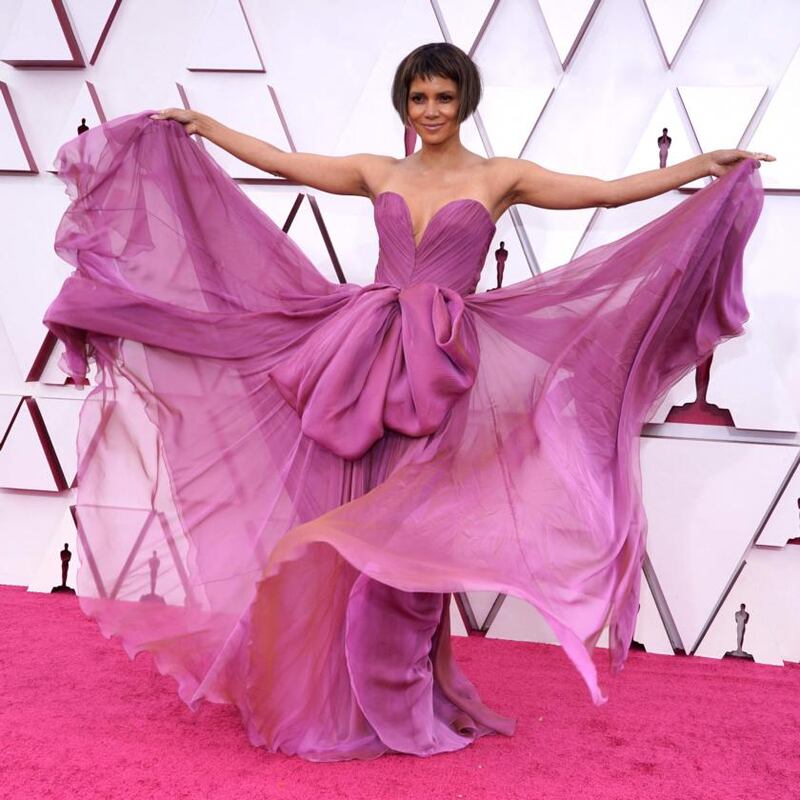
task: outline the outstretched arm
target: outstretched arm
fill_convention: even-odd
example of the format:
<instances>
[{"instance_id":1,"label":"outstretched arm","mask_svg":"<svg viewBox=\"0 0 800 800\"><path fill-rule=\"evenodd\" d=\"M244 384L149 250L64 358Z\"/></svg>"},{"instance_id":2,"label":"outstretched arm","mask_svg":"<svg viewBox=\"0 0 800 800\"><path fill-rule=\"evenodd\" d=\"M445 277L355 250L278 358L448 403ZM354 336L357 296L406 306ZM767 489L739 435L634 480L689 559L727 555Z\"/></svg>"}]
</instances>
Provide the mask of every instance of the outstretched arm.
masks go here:
<instances>
[{"instance_id":1,"label":"outstretched arm","mask_svg":"<svg viewBox=\"0 0 800 800\"><path fill-rule=\"evenodd\" d=\"M170 108L153 115L153 119L174 119L181 123L188 134L198 134L213 142L244 162L273 175L335 194L372 196L371 187L380 183L382 171L394 160L390 157L367 154L357 154L345 156L327 156L308 153L288 152L257 138L229 128L207 115L191 110Z\"/></svg>"},{"instance_id":2,"label":"outstretched arm","mask_svg":"<svg viewBox=\"0 0 800 800\"><path fill-rule=\"evenodd\" d=\"M714 151L699 155L671 166L643 172L613 180L605 180L587 176L555 172L523 159L504 158L498 159L505 174L512 204L519 203L554 209L571 209L595 207L612 208L655 196L705 176L721 177L744 158L754 158L760 161L775 161L775 156L733 149Z\"/></svg>"}]
</instances>

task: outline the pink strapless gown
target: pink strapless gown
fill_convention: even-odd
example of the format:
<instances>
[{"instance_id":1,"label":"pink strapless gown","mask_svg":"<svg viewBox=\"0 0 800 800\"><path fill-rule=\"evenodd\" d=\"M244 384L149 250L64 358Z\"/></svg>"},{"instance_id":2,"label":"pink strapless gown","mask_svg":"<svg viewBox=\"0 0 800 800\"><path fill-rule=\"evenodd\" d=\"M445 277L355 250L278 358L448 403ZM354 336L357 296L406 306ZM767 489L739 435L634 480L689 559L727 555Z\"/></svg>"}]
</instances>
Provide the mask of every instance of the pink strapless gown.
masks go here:
<instances>
[{"instance_id":1,"label":"pink strapless gown","mask_svg":"<svg viewBox=\"0 0 800 800\"><path fill-rule=\"evenodd\" d=\"M748 315L742 293L742 255L764 199L752 159L642 228L554 270L489 293L474 292L496 226L478 201L457 198L440 209L415 247L408 208L400 195L383 191L374 202L380 250L373 283L363 286L328 282L286 233L273 223L175 122L152 121L146 112L111 121L63 145L57 162L72 202L57 231L56 251L76 268L46 313L45 323L68 346L63 365L76 378L96 359L100 382L83 404L79 437L79 598L106 636L119 635L130 656L146 649L192 709L203 699L237 704L252 744L314 760L372 758L388 751L425 755L462 748L485 733L513 734L514 720L487 708L455 662L450 649L449 608L452 591L489 590L517 595L535 606L552 627L598 704L605 701L590 654L605 626L610 626L610 664L620 669L633 634L646 526L641 500L638 434L668 388L728 338L741 334Z\"/></svg>"}]
</instances>

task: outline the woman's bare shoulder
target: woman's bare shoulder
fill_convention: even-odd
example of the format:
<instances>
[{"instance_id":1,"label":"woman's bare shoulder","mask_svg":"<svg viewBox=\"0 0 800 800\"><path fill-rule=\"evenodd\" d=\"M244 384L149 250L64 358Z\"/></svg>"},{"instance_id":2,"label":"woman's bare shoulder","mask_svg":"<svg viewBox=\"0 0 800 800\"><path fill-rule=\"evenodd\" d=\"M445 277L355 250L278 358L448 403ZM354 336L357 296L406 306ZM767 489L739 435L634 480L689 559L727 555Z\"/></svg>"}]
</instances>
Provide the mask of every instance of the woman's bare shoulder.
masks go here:
<instances>
[{"instance_id":1,"label":"woman's bare shoulder","mask_svg":"<svg viewBox=\"0 0 800 800\"><path fill-rule=\"evenodd\" d=\"M373 200L383 187L390 183L394 171L404 160L391 156L376 154L358 154L361 160L361 169L368 195Z\"/></svg>"},{"instance_id":2,"label":"woman's bare shoulder","mask_svg":"<svg viewBox=\"0 0 800 800\"><path fill-rule=\"evenodd\" d=\"M495 156L486 159L485 171L486 181L499 213L502 213L514 203L513 193L519 166L519 159L511 157Z\"/></svg>"}]
</instances>

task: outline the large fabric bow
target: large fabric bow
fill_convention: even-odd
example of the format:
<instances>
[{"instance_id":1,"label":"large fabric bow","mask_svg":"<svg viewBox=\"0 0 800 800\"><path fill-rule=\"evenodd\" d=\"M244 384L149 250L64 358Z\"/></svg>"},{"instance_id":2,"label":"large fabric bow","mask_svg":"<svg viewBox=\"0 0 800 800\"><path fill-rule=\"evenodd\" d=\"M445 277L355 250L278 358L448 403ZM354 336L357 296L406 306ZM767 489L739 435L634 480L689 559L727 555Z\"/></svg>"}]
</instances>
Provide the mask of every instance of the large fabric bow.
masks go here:
<instances>
[{"instance_id":1,"label":"large fabric bow","mask_svg":"<svg viewBox=\"0 0 800 800\"><path fill-rule=\"evenodd\" d=\"M479 363L479 347L472 319L466 314L463 299L456 291L431 283L420 283L404 288L375 282L356 291L351 301L317 330L285 360L269 371L284 399L299 413L303 433L347 460L359 458L383 435L386 428L417 438L437 431L456 399L473 385Z\"/></svg>"}]
</instances>

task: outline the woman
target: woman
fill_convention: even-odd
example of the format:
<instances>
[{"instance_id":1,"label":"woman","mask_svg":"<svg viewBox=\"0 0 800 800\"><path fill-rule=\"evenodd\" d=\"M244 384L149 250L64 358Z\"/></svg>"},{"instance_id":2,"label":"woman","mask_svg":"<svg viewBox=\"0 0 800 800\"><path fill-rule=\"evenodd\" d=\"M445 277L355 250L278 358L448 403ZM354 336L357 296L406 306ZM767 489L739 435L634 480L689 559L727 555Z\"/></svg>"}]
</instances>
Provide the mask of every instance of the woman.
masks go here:
<instances>
[{"instance_id":1,"label":"woman","mask_svg":"<svg viewBox=\"0 0 800 800\"><path fill-rule=\"evenodd\" d=\"M428 44L405 56L395 75L392 103L423 140L421 150L403 160L367 154L336 158L282 151L195 112L172 109L117 119L61 147L58 170L73 200L57 233L56 250L76 267L44 321L68 346L63 366L75 377L84 376L88 356L98 363L98 384L83 407L79 440L80 603L108 636L119 633L130 656L147 649L193 709L202 698L238 704L252 744L314 760L372 758L389 751L426 755L458 749L487 733L513 734L514 721L484 706L450 651L449 606L453 591L488 590L515 594L533 604L550 624L598 703L604 702L590 652L608 625L612 666L620 669L633 634L646 526L640 495L637 433L666 390L728 337L741 334L747 312L741 292L742 252L762 206L755 166L773 156L728 149L615 181L555 173L524 160L480 157L461 146L458 129L480 100L480 76L468 56L450 44ZM198 133L259 168L329 192L371 197L381 248L373 284L327 282L286 234L262 213L186 134ZM474 294L498 218L514 202L553 208L614 207L658 194L704 175L725 176L648 225L550 272L495 291Z\"/></svg>"}]
</instances>

